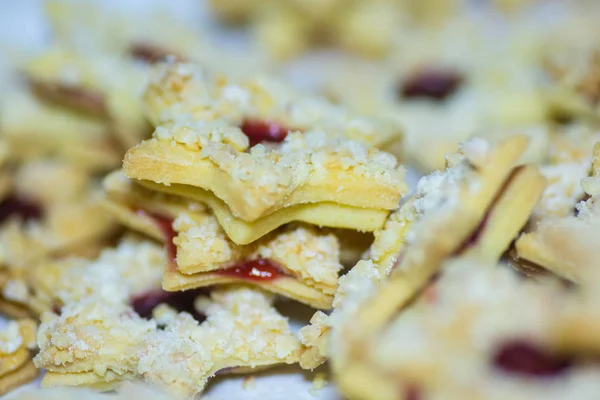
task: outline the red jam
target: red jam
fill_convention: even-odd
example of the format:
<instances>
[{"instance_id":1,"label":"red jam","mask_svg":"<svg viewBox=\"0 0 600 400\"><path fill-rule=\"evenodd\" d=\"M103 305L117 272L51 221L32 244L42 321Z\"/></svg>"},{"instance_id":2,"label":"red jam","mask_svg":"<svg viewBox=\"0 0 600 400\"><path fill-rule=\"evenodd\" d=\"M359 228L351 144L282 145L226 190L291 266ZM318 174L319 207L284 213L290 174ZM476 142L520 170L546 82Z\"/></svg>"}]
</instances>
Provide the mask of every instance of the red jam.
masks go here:
<instances>
[{"instance_id":1,"label":"red jam","mask_svg":"<svg viewBox=\"0 0 600 400\"><path fill-rule=\"evenodd\" d=\"M487 226L489 220L490 214L489 210L485 215L478 227L473 231L470 237L466 240L461 248L458 253L460 253L474 246L478 241L478 240L485 230Z\"/></svg>"},{"instance_id":2,"label":"red jam","mask_svg":"<svg viewBox=\"0 0 600 400\"><path fill-rule=\"evenodd\" d=\"M130 299L130 303L138 315L144 318L152 318L152 310L161 303L169 305L179 311L187 312L193 316L196 320L200 321L204 320L204 316L198 313L194 307L194 301L197 296L205 293L204 291L198 289L194 290L179 292L173 292L159 291L146 293L135 296Z\"/></svg>"},{"instance_id":3,"label":"red jam","mask_svg":"<svg viewBox=\"0 0 600 400\"><path fill-rule=\"evenodd\" d=\"M280 143L285 139L288 133L288 129L285 128L274 122L261 120L253 120L249 119L244 121L240 127L243 132L248 138L251 146L264 142Z\"/></svg>"},{"instance_id":4,"label":"red jam","mask_svg":"<svg viewBox=\"0 0 600 400\"><path fill-rule=\"evenodd\" d=\"M532 343L525 341L512 341L504 344L496 353L493 358L493 364L498 368L508 373L533 377L552 377L563 373L570 366L570 362L567 358L562 358L548 352Z\"/></svg>"},{"instance_id":5,"label":"red jam","mask_svg":"<svg viewBox=\"0 0 600 400\"><path fill-rule=\"evenodd\" d=\"M40 220L43 216L43 210L41 206L34 201L14 195L10 195L0 203L0 224L11 217L16 217L22 220Z\"/></svg>"},{"instance_id":6,"label":"red jam","mask_svg":"<svg viewBox=\"0 0 600 400\"><path fill-rule=\"evenodd\" d=\"M217 274L235 277L251 281L272 281L280 277L285 275L285 272L273 261L266 259L257 259L255 260L243 261L231 267L216 271Z\"/></svg>"},{"instance_id":7,"label":"red jam","mask_svg":"<svg viewBox=\"0 0 600 400\"><path fill-rule=\"evenodd\" d=\"M514 167L510 175L506 180L492 201L480 224L478 226L472 233L470 237L463 243L462 247L458 250L456 254L459 254L468 249L476 245L479 239L482 235L487 227L489 221L490 215L495 206L510 184L514 178L523 167Z\"/></svg>"},{"instance_id":8,"label":"red jam","mask_svg":"<svg viewBox=\"0 0 600 400\"><path fill-rule=\"evenodd\" d=\"M30 84L33 92L40 98L53 103L57 103L96 115L107 116L108 112L104 96L100 93L77 86L70 85L49 83L32 81Z\"/></svg>"},{"instance_id":9,"label":"red jam","mask_svg":"<svg viewBox=\"0 0 600 400\"><path fill-rule=\"evenodd\" d=\"M167 216L161 214L149 212L141 209L134 210L138 215L152 219L162 232L164 236L165 240L165 245L167 253L168 258L171 262L171 265L176 265L177 248L173 241L176 235L176 233L172 227L173 219Z\"/></svg>"},{"instance_id":10,"label":"red jam","mask_svg":"<svg viewBox=\"0 0 600 400\"><path fill-rule=\"evenodd\" d=\"M429 99L439 101L444 100L455 92L459 87L463 81L463 76L456 71L437 68L426 68L416 72L404 81L400 89L402 97L410 99L417 98Z\"/></svg>"},{"instance_id":11,"label":"red jam","mask_svg":"<svg viewBox=\"0 0 600 400\"><path fill-rule=\"evenodd\" d=\"M172 52L167 49L154 44L146 43L134 43L130 49L130 55L137 60L151 64L167 58L169 56L174 57L179 60L184 61L184 58Z\"/></svg>"},{"instance_id":12,"label":"red jam","mask_svg":"<svg viewBox=\"0 0 600 400\"><path fill-rule=\"evenodd\" d=\"M420 400L422 396L421 395L421 391L419 387L413 384L409 384L403 391L403 395L400 397L405 400Z\"/></svg>"}]
</instances>

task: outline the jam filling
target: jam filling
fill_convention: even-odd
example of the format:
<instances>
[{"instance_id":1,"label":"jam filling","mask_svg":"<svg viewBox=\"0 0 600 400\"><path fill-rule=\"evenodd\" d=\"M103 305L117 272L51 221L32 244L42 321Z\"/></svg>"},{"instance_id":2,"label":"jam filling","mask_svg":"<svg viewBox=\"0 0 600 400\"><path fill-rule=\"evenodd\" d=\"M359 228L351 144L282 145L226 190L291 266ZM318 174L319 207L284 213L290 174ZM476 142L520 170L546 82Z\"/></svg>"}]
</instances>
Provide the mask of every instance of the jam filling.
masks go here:
<instances>
[{"instance_id":1,"label":"jam filling","mask_svg":"<svg viewBox=\"0 0 600 400\"><path fill-rule=\"evenodd\" d=\"M153 309L161 303L166 304L181 312L187 312L193 316L196 320L201 321L205 320L204 316L197 311L194 306L194 301L196 297L206 293L200 289L178 292L173 292L159 291L146 293L135 296L130 299L130 304L138 315L147 319L151 318Z\"/></svg>"},{"instance_id":2,"label":"jam filling","mask_svg":"<svg viewBox=\"0 0 600 400\"><path fill-rule=\"evenodd\" d=\"M403 389L402 392L401 398L405 400L419 400L422 398L421 391L419 387L413 384L410 384Z\"/></svg>"},{"instance_id":3,"label":"jam filling","mask_svg":"<svg viewBox=\"0 0 600 400\"><path fill-rule=\"evenodd\" d=\"M503 185L494 198L488 208L482 220L476 229L472 233L470 236L463 244L456 254L459 254L468 249L476 245L480 238L482 236L488 225L491 213L495 206L498 202L510 184L513 179L516 175L522 168L522 166L514 167L510 175L506 180Z\"/></svg>"},{"instance_id":4,"label":"jam filling","mask_svg":"<svg viewBox=\"0 0 600 400\"><path fill-rule=\"evenodd\" d=\"M524 376L533 377L553 377L563 373L571 366L571 360L552 354L530 342L517 340L505 343L493 356L493 365L498 368L508 373Z\"/></svg>"},{"instance_id":5,"label":"jam filling","mask_svg":"<svg viewBox=\"0 0 600 400\"><path fill-rule=\"evenodd\" d=\"M185 61L185 59L177 54L172 52L167 49L157 45L148 43L136 43L131 46L129 53L132 57L140 61L145 62L151 64L166 59L169 55L181 61Z\"/></svg>"},{"instance_id":6,"label":"jam filling","mask_svg":"<svg viewBox=\"0 0 600 400\"><path fill-rule=\"evenodd\" d=\"M10 195L0 203L0 223L2 223L11 217L15 216L21 220L25 221L32 220L38 220L42 218L44 213L42 207L37 203L28 199L14 195Z\"/></svg>"},{"instance_id":7,"label":"jam filling","mask_svg":"<svg viewBox=\"0 0 600 400\"><path fill-rule=\"evenodd\" d=\"M138 215L152 219L158 228L160 229L164 236L165 242L165 246L169 262L172 267L176 265L177 248L173 241L176 235L176 233L172 227L173 219L167 216L157 213L150 212L140 209L134 210Z\"/></svg>"},{"instance_id":8,"label":"jam filling","mask_svg":"<svg viewBox=\"0 0 600 400\"><path fill-rule=\"evenodd\" d=\"M478 240L486 229L489 220L490 214L490 210L488 210L484 216L481 222L478 226L472 233L470 237L465 241L459 252L460 253L472 247L477 244Z\"/></svg>"},{"instance_id":9,"label":"jam filling","mask_svg":"<svg viewBox=\"0 0 600 400\"><path fill-rule=\"evenodd\" d=\"M273 261L268 259L256 259L254 260L243 261L231 267L216 271L215 272L220 275L229 276L251 281L272 281L287 274L280 268L280 266Z\"/></svg>"},{"instance_id":10,"label":"jam filling","mask_svg":"<svg viewBox=\"0 0 600 400\"><path fill-rule=\"evenodd\" d=\"M44 100L95 115L106 116L108 113L104 97L102 94L76 86L54 83L35 81L31 81L30 86L34 94L38 97Z\"/></svg>"},{"instance_id":11,"label":"jam filling","mask_svg":"<svg viewBox=\"0 0 600 400\"><path fill-rule=\"evenodd\" d=\"M280 143L285 139L288 133L288 130L275 122L269 121L248 119L243 122L240 128L248 138L251 146L264 142Z\"/></svg>"},{"instance_id":12,"label":"jam filling","mask_svg":"<svg viewBox=\"0 0 600 400\"><path fill-rule=\"evenodd\" d=\"M409 99L420 98L443 101L455 92L463 82L464 78L459 72L450 69L432 68L426 68L420 71L417 71L406 79L402 84L400 90L401 97Z\"/></svg>"}]
</instances>

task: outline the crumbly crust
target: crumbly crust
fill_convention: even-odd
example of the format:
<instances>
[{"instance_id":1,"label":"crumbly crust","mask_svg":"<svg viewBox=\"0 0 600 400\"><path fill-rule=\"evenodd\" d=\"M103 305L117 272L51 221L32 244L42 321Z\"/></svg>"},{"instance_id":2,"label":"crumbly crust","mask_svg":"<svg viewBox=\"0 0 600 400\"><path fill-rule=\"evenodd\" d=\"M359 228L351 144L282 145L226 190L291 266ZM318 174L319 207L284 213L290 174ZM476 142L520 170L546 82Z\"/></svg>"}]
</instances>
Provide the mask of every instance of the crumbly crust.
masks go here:
<instances>
[{"instance_id":1,"label":"crumbly crust","mask_svg":"<svg viewBox=\"0 0 600 400\"><path fill-rule=\"evenodd\" d=\"M161 323L166 324L165 329L158 329L156 320L145 320L139 317L127 306L119 302L109 303L101 299L92 297L66 305L59 316L50 313L44 314L38 337L40 352L35 359L36 366L48 369L51 373L50 378L43 380L47 386L61 380L76 379L81 372L88 374L85 384L111 383L115 381L130 379L143 379L166 390L174 395L191 397L201 391L209 378L222 369L237 367L254 367L297 362L300 345L298 341L291 333L288 323L270 304L269 297L252 289L241 287L213 291L210 299L197 298L197 308L207 315L207 320L199 325L189 314L162 313Z\"/></svg>"},{"instance_id":2,"label":"crumbly crust","mask_svg":"<svg viewBox=\"0 0 600 400\"><path fill-rule=\"evenodd\" d=\"M291 131L324 130L331 136L341 136L345 138L377 145L384 145L399 139L401 135L400 127L388 120L381 118L359 116L342 106L333 104L326 99L300 92L284 82L267 76L259 76L239 82L230 81L224 76L213 76L210 72L191 63L180 63L171 61L154 68L145 96L149 117L157 126L163 125L167 122L180 122L203 121L207 132L201 134L174 129L169 132L162 129L155 133L155 137L182 142L191 147L206 147L207 142L231 144L235 150L244 150L248 145L245 137L238 128L246 120L272 121Z\"/></svg>"},{"instance_id":3,"label":"crumbly crust","mask_svg":"<svg viewBox=\"0 0 600 400\"><path fill-rule=\"evenodd\" d=\"M553 354L557 352L582 351L575 336L563 336L573 320L581 321L594 313L587 301L557 285L522 280L504 266L481 265L471 260L463 259L446 266L439 280L428 288L408 310L392 317L382 329L377 331L377 339L365 337L360 346L353 347L355 356L338 380L347 396L366 392L364 385L368 385L372 391L365 398L392 399L398 391L425 393L430 397L462 398L466 395L487 398L561 398L569 394L581 394L581 383L595 387L597 369L576 361L563 373L559 373L548 380L520 375L494 363L495 356L510 343L520 342ZM462 362L455 363L458 356Z\"/></svg>"},{"instance_id":4,"label":"crumbly crust","mask_svg":"<svg viewBox=\"0 0 600 400\"><path fill-rule=\"evenodd\" d=\"M556 171L561 179L551 181L533 215L533 222L529 231L520 236L515 245L517 259L523 259L571 281L584 283L589 279L594 279L593 272L598 266L595 248L600 220L596 205L598 168L597 163L600 146L595 144L592 157L586 157L577 163L568 162L547 167L546 170ZM549 204L553 206L548 212Z\"/></svg>"}]
</instances>

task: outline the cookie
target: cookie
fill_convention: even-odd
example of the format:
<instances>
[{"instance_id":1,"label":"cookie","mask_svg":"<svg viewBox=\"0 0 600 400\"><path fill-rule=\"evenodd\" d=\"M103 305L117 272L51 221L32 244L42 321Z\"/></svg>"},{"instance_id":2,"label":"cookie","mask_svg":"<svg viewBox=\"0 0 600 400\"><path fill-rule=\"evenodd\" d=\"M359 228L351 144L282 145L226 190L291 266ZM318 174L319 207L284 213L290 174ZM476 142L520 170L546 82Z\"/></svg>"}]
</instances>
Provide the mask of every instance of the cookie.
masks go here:
<instances>
[{"instance_id":1,"label":"cookie","mask_svg":"<svg viewBox=\"0 0 600 400\"><path fill-rule=\"evenodd\" d=\"M21 91L8 91L0 105L0 112L2 116L0 123L0 129L4 139L11 149L9 159L17 161L25 161L42 157L56 157L66 161L75 163L81 167L93 171L104 171L112 169L119 164L121 157L120 152L111 139L105 124L95 118L83 115L39 102L29 92Z\"/></svg>"},{"instance_id":2,"label":"cookie","mask_svg":"<svg viewBox=\"0 0 600 400\"><path fill-rule=\"evenodd\" d=\"M394 157L358 141L349 140L333 129L328 136L324 131L293 132L277 138L281 143L270 148L260 144L249 149L249 139L240 128L221 119L214 120L210 120L167 123L156 128L153 138L127 151L123 167L125 174L131 178L151 181L173 187L184 185L186 189L212 192L225 202L233 215L246 221L252 221L282 209L300 204L324 202L374 210L393 209L406 189L403 179L404 170L397 166ZM186 82L198 81L198 72L185 65L174 64L166 69L167 76ZM354 195L358 190L365 195L358 197ZM165 87L177 87L174 81ZM181 96L178 89L172 96ZM172 113L183 111L179 106ZM198 103L199 113L204 108ZM183 84L184 95L188 85Z\"/></svg>"},{"instance_id":3,"label":"cookie","mask_svg":"<svg viewBox=\"0 0 600 400\"><path fill-rule=\"evenodd\" d=\"M131 146L147 135L149 131L140 105L136 98L142 90L145 74L132 63L117 57L101 53L94 56L80 54L70 49L58 47L33 59L25 68L31 91L41 100L68 110L73 110L94 117L104 123L106 129L116 132L118 138L126 148ZM64 71L70 71L70 76Z\"/></svg>"},{"instance_id":4,"label":"cookie","mask_svg":"<svg viewBox=\"0 0 600 400\"><path fill-rule=\"evenodd\" d=\"M593 300L572 292L559 285L541 285L537 282L522 280L504 266L485 264L463 258L445 266L439 278L423 291L410 307L393 315L384 325L352 347L354 355L337 377L337 382L345 395L352 398L377 399L392 399L422 396L458 399L470 396L489 399L513 398L517 399L574 397L586 398L585 387L593 392L598 368L587 363L582 355L594 354L596 348L593 341L583 341L575 331L582 328L585 320L587 333L597 328L588 322L596 312ZM346 329L355 324L351 321Z\"/></svg>"},{"instance_id":5,"label":"cookie","mask_svg":"<svg viewBox=\"0 0 600 400\"><path fill-rule=\"evenodd\" d=\"M340 252L338 240L334 234L321 232L307 226L288 226L275 231L247 245L238 245L230 240L212 213L202 205L167 195L144 195L147 190L136 186L121 175L112 175L106 181L111 200L105 205L124 225L165 243L169 260L165 265L163 287L169 292L235 282L245 282L320 308L329 308L337 283L337 276L342 267L339 260Z\"/></svg>"},{"instance_id":6,"label":"cookie","mask_svg":"<svg viewBox=\"0 0 600 400\"><path fill-rule=\"evenodd\" d=\"M117 171L105 177L104 186L107 196L107 207L122 221L136 209L144 209L175 219L177 211L183 211L200 207L202 203L208 206L229 238L236 244L241 245L252 243L281 226L294 221L302 222L318 226L338 227L366 232L374 231L382 226L388 214L388 210L372 210L330 203L303 204L287 207L250 222L234 216L224 202L209 191L193 190L182 185L173 185L167 186L149 181L133 181ZM148 228L144 230L156 238L160 238L156 229Z\"/></svg>"},{"instance_id":7,"label":"cookie","mask_svg":"<svg viewBox=\"0 0 600 400\"><path fill-rule=\"evenodd\" d=\"M10 321L0 334L0 394L4 394L13 389L35 379L38 375L38 371L32 364L30 350L35 349L35 336L37 327L34 321L29 319L23 319L18 321Z\"/></svg>"},{"instance_id":8,"label":"cookie","mask_svg":"<svg viewBox=\"0 0 600 400\"><path fill-rule=\"evenodd\" d=\"M330 338L330 327L340 326L341 321L360 321L356 330L378 327L393 310L388 303L376 300L363 307L359 315L357 309L377 288L380 281L392 280L385 290L399 302L407 303L438 273L439 261L459 255L497 261L525 224L543 188L543 181L535 167L514 167L525 148L526 140L522 137L516 137L494 144L480 138L464 143L459 153L447 155L448 167L444 173L436 172L421 179L414 194L396 211L391 214L383 229L375 233L375 239L367 255L368 260L359 262L340 282L334 305L334 311L327 321L317 318L317 323L302 329L300 335L306 349L301 360L301 366L312 369L326 358L325 348L339 357L332 365L335 371L348 351L341 346L348 341ZM329 346L322 342L329 341Z\"/></svg>"},{"instance_id":9,"label":"cookie","mask_svg":"<svg viewBox=\"0 0 600 400\"><path fill-rule=\"evenodd\" d=\"M197 300L200 310L207 315L207 320L200 324L188 315L165 310L157 317L164 329L157 329L157 320L143 320L125 305L113 304L109 305L90 298L74 303L66 304L60 316L45 313L40 330L40 352L35 359L36 365L49 370L42 383L43 386L62 385L100 385L106 389L116 386L129 379L141 379L163 388L175 395L191 397L202 391L208 379L220 370L239 367L256 367L296 362L299 348L298 340L290 333L287 320L280 316L270 305L268 297L259 292L244 288L233 288L213 292L210 299ZM64 347L65 334L68 338L75 334L79 340ZM70 355L72 346L77 346L77 358ZM101 344L114 341L114 346L110 350ZM97 352L98 346L102 346L103 352ZM89 326L97 327L90 331Z\"/></svg>"},{"instance_id":10,"label":"cookie","mask_svg":"<svg viewBox=\"0 0 600 400\"><path fill-rule=\"evenodd\" d=\"M595 206L595 184L598 172L596 159L599 149L596 144L593 156L579 161L563 163L546 167L542 172L547 174L551 171L555 178L551 180L534 214L530 229L519 237L515 244L515 254L517 262L521 260L550 271L562 278L578 283L584 283L590 273L596 269L596 255L594 243L598 224ZM591 170L591 177L586 178Z\"/></svg>"}]
</instances>

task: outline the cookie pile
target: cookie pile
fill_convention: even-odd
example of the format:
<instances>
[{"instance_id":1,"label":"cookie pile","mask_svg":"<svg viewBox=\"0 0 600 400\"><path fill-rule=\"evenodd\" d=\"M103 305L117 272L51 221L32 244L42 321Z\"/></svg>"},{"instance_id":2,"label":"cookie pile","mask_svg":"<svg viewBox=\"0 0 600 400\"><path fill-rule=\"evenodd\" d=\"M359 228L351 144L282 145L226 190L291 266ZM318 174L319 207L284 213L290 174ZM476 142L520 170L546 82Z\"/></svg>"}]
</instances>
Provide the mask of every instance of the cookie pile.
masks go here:
<instances>
[{"instance_id":1,"label":"cookie pile","mask_svg":"<svg viewBox=\"0 0 600 400\"><path fill-rule=\"evenodd\" d=\"M34 380L42 370L41 388L33 387L14 398L105 398L95 392L115 391L122 397L192 398L202 393L214 376L250 373L289 363L311 371L326 362L336 387L349 399L590 399L600 390L598 297L600 218L595 202L600 193L600 56L593 14L599 7L589 2L493 1L471 4L461 1L330 1L311 3L292 1L211 1L214 12L229 22L248 22L277 56L291 57L318 41L384 57L378 63L348 56L320 60L311 71L319 90L305 91L284 77L290 65L254 54L269 66L258 73L207 41L192 28L164 14L137 16L115 14L97 5L55 0L46 2L53 40L46 49L18 64L0 98L0 311L10 319L0 334L0 394ZM278 305L282 300L314 309L313 317L297 332ZM406 170L423 175L410 190Z\"/></svg>"}]
</instances>

